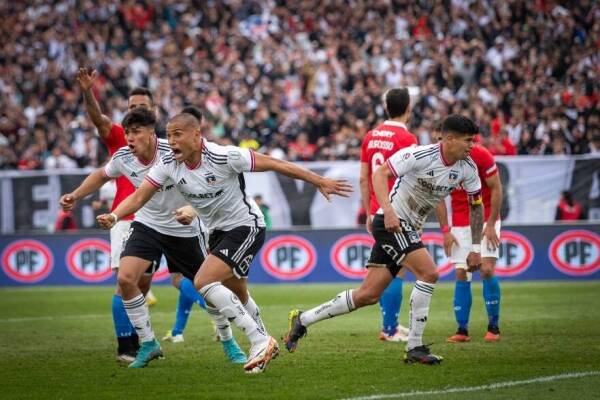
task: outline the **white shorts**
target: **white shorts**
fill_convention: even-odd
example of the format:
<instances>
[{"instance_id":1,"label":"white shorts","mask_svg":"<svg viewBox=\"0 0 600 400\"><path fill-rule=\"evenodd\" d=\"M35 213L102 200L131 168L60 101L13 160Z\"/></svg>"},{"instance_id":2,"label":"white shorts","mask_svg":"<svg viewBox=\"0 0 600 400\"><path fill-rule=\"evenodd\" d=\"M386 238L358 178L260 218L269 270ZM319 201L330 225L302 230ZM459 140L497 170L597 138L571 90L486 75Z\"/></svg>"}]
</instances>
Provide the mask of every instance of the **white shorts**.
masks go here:
<instances>
[{"instance_id":1,"label":"white shorts","mask_svg":"<svg viewBox=\"0 0 600 400\"><path fill-rule=\"evenodd\" d=\"M132 221L128 220L124 220L122 221L118 221L114 227L110 231L111 257L111 269L119 269L120 255L123 249L123 245L125 241L129 235L129 231L130 227Z\"/></svg>"},{"instance_id":2,"label":"white shorts","mask_svg":"<svg viewBox=\"0 0 600 400\"><path fill-rule=\"evenodd\" d=\"M471 229L468 227L452 227L451 232L460 245L453 244L451 252L450 262L454 264L456 268L467 269L466 260L471 248ZM488 242L484 235L482 239L481 248L481 258L499 258L499 248L492 250L488 248ZM499 238L500 236L501 222L499 219L495 224L495 230Z\"/></svg>"}]
</instances>

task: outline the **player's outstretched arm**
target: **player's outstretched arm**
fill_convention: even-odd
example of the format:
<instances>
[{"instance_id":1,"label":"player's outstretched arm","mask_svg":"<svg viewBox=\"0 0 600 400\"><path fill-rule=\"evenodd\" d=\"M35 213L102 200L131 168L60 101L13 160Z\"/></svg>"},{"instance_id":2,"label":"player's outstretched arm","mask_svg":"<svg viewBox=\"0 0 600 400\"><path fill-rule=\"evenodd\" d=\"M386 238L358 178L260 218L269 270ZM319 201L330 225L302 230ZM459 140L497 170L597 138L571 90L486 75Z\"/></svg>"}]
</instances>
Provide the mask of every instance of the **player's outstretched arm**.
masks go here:
<instances>
[{"instance_id":1,"label":"player's outstretched arm","mask_svg":"<svg viewBox=\"0 0 600 400\"><path fill-rule=\"evenodd\" d=\"M104 229L111 229L116 223L116 222L125 216L133 214L143 207L152 197L159 188L158 188L146 180L144 180L137 190L123 201L119 205L112 213L99 215L97 218L99 225Z\"/></svg>"},{"instance_id":2,"label":"player's outstretched arm","mask_svg":"<svg viewBox=\"0 0 600 400\"><path fill-rule=\"evenodd\" d=\"M495 250L500 244L500 240L495 229L495 223L499 216L502 203L503 195L502 186L498 172L485 180L490 190L490 213L484 229L483 235L487 238L487 242L492 246L491 250Z\"/></svg>"},{"instance_id":3,"label":"player's outstretched arm","mask_svg":"<svg viewBox=\"0 0 600 400\"><path fill-rule=\"evenodd\" d=\"M443 236L444 243L443 243L445 255L450 258L452 246L455 242L458 247L459 244L456 238L451 234L448 219L448 213L446 205L445 200L441 200L436 208L436 216L440 225Z\"/></svg>"},{"instance_id":4,"label":"player's outstretched arm","mask_svg":"<svg viewBox=\"0 0 600 400\"><path fill-rule=\"evenodd\" d=\"M103 167L95 171L87 177L84 180L73 192L61 196L59 203L64 211L69 211L73 209L77 201L100 189L104 184L112 179L105 174Z\"/></svg>"},{"instance_id":5,"label":"player's outstretched arm","mask_svg":"<svg viewBox=\"0 0 600 400\"><path fill-rule=\"evenodd\" d=\"M378 167L375 171L372 177L373 189L377 198L378 202L384 213L384 223L387 230L394 232L401 232L401 229L398 217L392 207L389 197L388 180L394 176L387 163Z\"/></svg>"},{"instance_id":6,"label":"player's outstretched arm","mask_svg":"<svg viewBox=\"0 0 600 400\"><path fill-rule=\"evenodd\" d=\"M93 123L96 127L100 136L105 139L109 135L112 125L112 121L106 116L102 114L99 104L93 94L92 89L97 79L98 75L96 70L89 70L85 68L80 68L77 75L77 80L82 90L86 109Z\"/></svg>"},{"instance_id":7,"label":"player's outstretched arm","mask_svg":"<svg viewBox=\"0 0 600 400\"><path fill-rule=\"evenodd\" d=\"M263 154L255 153L255 164L254 171L258 172L273 171L297 179L303 180L316 186L326 199L330 201L330 195L334 194L344 197L348 197L349 193L353 191L352 187L346 180L336 179L330 179L319 175L307 169L287 161L277 159Z\"/></svg>"}]
</instances>

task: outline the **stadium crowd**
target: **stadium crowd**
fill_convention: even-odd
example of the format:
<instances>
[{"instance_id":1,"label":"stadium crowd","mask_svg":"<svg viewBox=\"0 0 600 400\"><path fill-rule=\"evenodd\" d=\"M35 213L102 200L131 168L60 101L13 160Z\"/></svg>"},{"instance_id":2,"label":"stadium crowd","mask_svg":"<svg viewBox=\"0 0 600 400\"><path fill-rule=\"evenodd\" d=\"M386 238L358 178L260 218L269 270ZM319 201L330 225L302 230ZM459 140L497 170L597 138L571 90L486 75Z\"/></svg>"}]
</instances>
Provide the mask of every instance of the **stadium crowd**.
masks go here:
<instances>
[{"instance_id":1,"label":"stadium crowd","mask_svg":"<svg viewBox=\"0 0 600 400\"><path fill-rule=\"evenodd\" d=\"M1 2L0 6L2 46L0 56L0 169L39 169L99 165L107 155L87 117L75 75L79 65L94 68L101 74L95 92L105 113L118 122L124 115L128 90L136 86L147 86L154 94L163 120L189 103L201 107L205 113L204 135L220 143L232 143L291 160L359 159L362 135L384 117L380 94L388 87L411 86L415 98L411 128L423 145L432 141L437 122L450 112L466 113L479 124L484 144L496 155L535 154L580 154L600 151L600 4L591 0L557 2L542 0L479 1L459 0L433 1L356 0L262 1L127 0L117 5L109 0Z\"/></svg>"}]
</instances>

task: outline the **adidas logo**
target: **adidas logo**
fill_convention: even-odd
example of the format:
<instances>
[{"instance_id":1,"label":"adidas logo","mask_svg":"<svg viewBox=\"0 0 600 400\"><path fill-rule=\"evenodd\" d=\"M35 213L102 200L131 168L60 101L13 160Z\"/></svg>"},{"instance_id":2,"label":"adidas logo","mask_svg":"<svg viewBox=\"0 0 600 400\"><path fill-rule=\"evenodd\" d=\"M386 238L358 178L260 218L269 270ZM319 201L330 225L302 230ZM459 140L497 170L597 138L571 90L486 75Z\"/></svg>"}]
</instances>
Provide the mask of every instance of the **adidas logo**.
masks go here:
<instances>
[{"instance_id":1,"label":"adidas logo","mask_svg":"<svg viewBox=\"0 0 600 400\"><path fill-rule=\"evenodd\" d=\"M180 185L187 184L187 183L183 177L178 183Z\"/></svg>"},{"instance_id":2,"label":"adidas logo","mask_svg":"<svg viewBox=\"0 0 600 400\"><path fill-rule=\"evenodd\" d=\"M221 249L220 252L227 257L228 257L228 249Z\"/></svg>"},{"instance_id":3,"label":"adidas logo","mask_svg":"<svg viewBox=\"0 0 600 400\"><path fill-rule=\"evenodd\" d=\"M138 177L138 175L134 172L133 171L130 175L130 177Z\"/></svg>"},{"instance_id":4,"label":"adidas logo","mask_svg":"<svg viewBox=\"0 0 600 400\"><path fill-rule=\"evenodd\" d=\"M430 171L429 172L428 170L427 175L433 177L434 175L434 171L432 170Z\"/></svg>"}]
</instances>

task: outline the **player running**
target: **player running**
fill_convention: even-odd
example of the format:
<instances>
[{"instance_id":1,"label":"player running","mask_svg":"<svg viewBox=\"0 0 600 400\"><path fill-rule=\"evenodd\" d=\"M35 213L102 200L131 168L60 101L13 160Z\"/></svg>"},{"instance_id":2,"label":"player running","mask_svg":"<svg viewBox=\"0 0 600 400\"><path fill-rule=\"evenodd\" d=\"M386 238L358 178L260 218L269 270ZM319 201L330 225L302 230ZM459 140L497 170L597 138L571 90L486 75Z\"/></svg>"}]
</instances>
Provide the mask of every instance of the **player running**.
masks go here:
<instances>
[{"instance_id":1,"label":"player running","mask_svg":"<svg viewBox=\"0 0 600 400\"><path fill-rule=\"evenodd\" d=\"M307 334L307 327L322 320L349 313L359 308L376 303L384 290L402 267L407 267L414 273L417 279L410 298L410 315L409 336L404 360L408 363L439 364L443 358L431 353L428 347L423 344L422 337L429 313L429 305L438 277L436 265L421 241L418 231L422 228L425 218L445 196L461 185L469 195L473 246L466 262L472 270L480 265L480 247L483 216L480 193L481 186L475 165L469 156L477 129L472 121L459 115L451 115L444 120L442 127L443 140L438 144L405 148L397 152L375 171L373 178L374 191L381 206L373 220L373 234L376 241L367 264L368 273L359 289L343 291L333 299L307 311L292 310L289 315L289 329L284 339L287 350L294 353L299 339ZM387 182L393 176L397 178L390 195Z\"/></svg>"},{"instance_id":2,"label":"player running","mask_svg":"<svg viewBox=\"0 0 600 400\"><path fill-rule=\"evenodd\" d=\"M371 178L375 169L386 162L389 157L399 150L410 146L417 145L417 138L409 132L406 126L410 117L410 97L407 88L397 88L386 91L383 96L384 104L386 112L390 118L366 134L362 144L360 178L361 198L362 204L367 213L366 230L372 234L372 219L380 207L375 195ZM402 269L385 290L379 300L382 316L383 327L379 335L379 340L396 342L408 340L408 329L398 323L398 318L402 302L402 287L406 271ZM391 178L388 183L388 188L392 189L395 179Z\"/></svg>"},{"instance_id":3,"label":"player running","mask_svg":"<svg viewBox=\"0 0 600 400\"><path fill-rule=\"evenodd\" d=\"M483 340L490 342L500 341L499 321L500 301L500 288L498 279L494 274L497 260L499 256L500 232L501 225L500 216L500 210L503 196L501 183L493 155L484 147L476 143L471 151L470 156L477 166L480 179L482 183L482 193L486 223L484 227L481 252L482 262L480 273L483 283L483 296L488 318L488 328ZM452 228L448 226L447 209L445 203L441 202L437 209L437 214L444 237L444 249L446 254L455 266L455 273L456 279L453 306L458 328L455 334L447 338L447 342L456 343L470 341L468 326L471 306L472 302L471 281L472 274L467 271L466 258L471 247L471 232L468 208L468 197L464 190L459 188L451 193L452 221Z\"/></svg>"},{"instance_id":4,"label":"player running","mask_svg":"<svg viewBox=\"0 0 600 400\"><path fill-rule=\"evenodd\" d=\"M331 194L347 196L352 187L344 181L325 178L294 164L233 146L221 146L202 139L199 122L186 113L173 117L167 125L167 137L173 153L163 157L161 162L152 169L135 193L122 203L112 213L99 216L98 221L105 228L111 228L120 217L138 211L158 190L162 190L172 181L181 194L196 210L209 229L209 245L211 253L202 264L194 280L196 287L208 303L216 308L246 334L251 345L248 360L243 369L249 373L259 373L264 371L270 361L278 355L278 345L275 339L269 335L261 319L258 306L250 295L247 286L247 278L251 262L260 249L265 239L265 222L259 207L246 193L244 172L273 171L311 183L329 200Z\"/></svg>"},{"instance_id":5,"label":"player running","mask_svg":"<svg viewBox=\"0 0 600 400\"><path fill-rule=\"evenodd\" d=\"M206 248L198 219L192 209L193 218L185 211L186 201L174 188L173 184L169 182L161 192L155 194L143 208L136 215L127 234L122 250L117 280L127 314L141 341L141 346L134 361L128 367L139 368L146 366L152 359L162 357L162 351L151 327L149 313L139 283L144 274L152 274L158 269L163 253L166 258L169 270L172 274L174 280L182 280L182 275L192 280L206 256ZM116 152L106 166L94 172L72 193L65 195L61 198L61 205L66 209L72 208L76 201L99 189L106 181L123 176L127 177L135 186L139 186L148 172L158 161L164 155L171 152L166 140L156 138L154 131L156 120L155 113L145 108L138 108L126 114L123 124L126 131L128 145ZM232 362L242 363L246 361L246 357L230 334L228 339L222 340L223 349ZM222 325L224 316L209 314L218 325ZM192 289L195 296L200 297L196 290Z\"/></svg>"}]
</instances>

